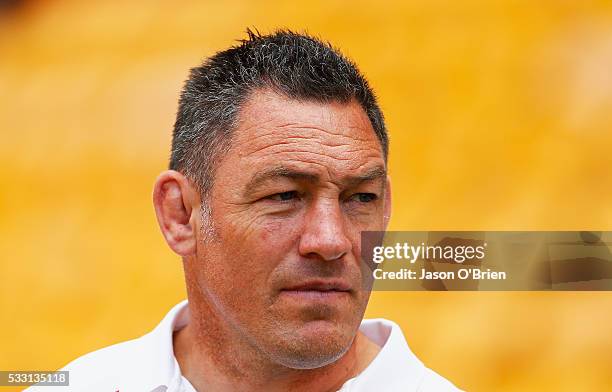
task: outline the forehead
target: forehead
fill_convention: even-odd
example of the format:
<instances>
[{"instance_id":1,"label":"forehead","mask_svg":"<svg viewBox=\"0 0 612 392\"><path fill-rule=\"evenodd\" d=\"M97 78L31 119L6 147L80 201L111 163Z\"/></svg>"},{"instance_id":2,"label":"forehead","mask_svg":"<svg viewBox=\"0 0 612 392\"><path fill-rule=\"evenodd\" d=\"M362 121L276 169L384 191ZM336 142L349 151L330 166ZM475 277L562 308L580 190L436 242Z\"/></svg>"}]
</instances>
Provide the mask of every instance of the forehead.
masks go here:
<instances>
[{"instance_id":1,"label":"forehead","mask_svg":"<svg viewBox=\"0 0 612 392\"><path fill-rule=\"evenodd\" d=\"M281 164L291 166L305 166L325 172L328 176L341 175L346 171L368 170L372 167L385 165L381 146L369 119L360 104L356 101L323 103L311 101L300 101L288 98L270 91L266 90L253 93L242 107L238 119L238 124L234 132L228 158L248 164L250 169L273 164Z\"/></svg>"}]
</instances>

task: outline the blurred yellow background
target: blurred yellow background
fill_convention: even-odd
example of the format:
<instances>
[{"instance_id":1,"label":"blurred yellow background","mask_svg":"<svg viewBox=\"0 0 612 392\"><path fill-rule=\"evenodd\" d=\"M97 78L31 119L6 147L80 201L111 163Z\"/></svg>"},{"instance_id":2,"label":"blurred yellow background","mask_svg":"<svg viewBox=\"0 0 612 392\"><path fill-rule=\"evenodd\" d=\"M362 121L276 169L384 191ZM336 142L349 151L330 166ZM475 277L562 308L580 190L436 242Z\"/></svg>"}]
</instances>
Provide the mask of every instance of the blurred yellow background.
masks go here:
<instances>
[{"instance_id":1,"label":"blurred yellow background","mask_svg":"<svg viewBox=\"0 0 612 392\"><path fill-rule=\"evenodd\" d=\"M266 33L280 26L307 31L331 41L356 61L378 92L391 134L390 170L394 187L392 230L612 230L612 2L557 1L474 1L342 2L333 0L304 2L48 1L1 1L0 18L0 370L56 369L85 352L141 335L153 328L170 307L185 297L180 260L166 246L158 230L151 202L152 185L157 174L166 167L178 93L190 67L243 37L246 26ZM429 366L468 391L603 391L612 389L612 293L374 292L367 315L399 321L414 352Z\"/></svg>"}]
</instances>

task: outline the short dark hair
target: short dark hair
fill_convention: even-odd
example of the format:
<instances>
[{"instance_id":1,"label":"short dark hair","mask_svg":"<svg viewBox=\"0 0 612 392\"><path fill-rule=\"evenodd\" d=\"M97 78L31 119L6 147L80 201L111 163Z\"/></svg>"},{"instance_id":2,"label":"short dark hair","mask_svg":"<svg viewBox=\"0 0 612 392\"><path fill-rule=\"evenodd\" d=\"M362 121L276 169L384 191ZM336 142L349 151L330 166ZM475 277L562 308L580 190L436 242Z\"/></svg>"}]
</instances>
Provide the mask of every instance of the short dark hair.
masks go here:
<instances>
[{"instance_id":1,"label":"short dark hair","mask_svg":"<svg viewBox=\"0 0 612 392\"><path fill-rule=\"evenodd\" d=\"M195 184L203 199L211 187L214 179L214 161L220 158L230 145L230 140L241 106L253 91L260 89L269 89L293 99L323 102L348 102L354 98L363 107L380 142L385 160L388 154L388 137L383 116L373 91L354 63L343 55L330 44L312 36L283 29L267 36L247 29L248 38L240 41L238 45L217 53L204 61L202 65L192 69L181 93L176 121L174 127L169 168L181 172Z\"/></svg>"}]
</instances>

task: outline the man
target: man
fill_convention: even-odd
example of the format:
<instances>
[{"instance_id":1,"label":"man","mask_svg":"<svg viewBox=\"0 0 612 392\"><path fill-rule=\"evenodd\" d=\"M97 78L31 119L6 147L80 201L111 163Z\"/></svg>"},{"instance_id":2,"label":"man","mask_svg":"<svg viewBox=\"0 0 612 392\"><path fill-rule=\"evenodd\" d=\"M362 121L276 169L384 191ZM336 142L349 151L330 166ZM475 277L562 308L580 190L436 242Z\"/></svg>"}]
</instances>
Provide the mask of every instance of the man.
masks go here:
<instances>
[{"instance_id":1,"label":"man","mask_svg":"<svg viewBox=\"0 0 612 392\"><path fill-rule=\"evenodd\" d=\"M285 31L266 36L249 32L249 37L237 46L216 54L192 71L182 93L173 136L170 170L164 171L156 180L153 198L159 225L169 247L183 259L188 301L175 306L154 331L138 339L93 352L68 365L72 390L101 391L434 391L457 390L452 384L425 367L410 351L398 326L388 320L362 320L369 297L372 278L360 259L360 232L387 228L391 205L387 164L388 142L383 116L371 88L355 66L332 47L312 37Z\"/></svg>"}]
</instances>

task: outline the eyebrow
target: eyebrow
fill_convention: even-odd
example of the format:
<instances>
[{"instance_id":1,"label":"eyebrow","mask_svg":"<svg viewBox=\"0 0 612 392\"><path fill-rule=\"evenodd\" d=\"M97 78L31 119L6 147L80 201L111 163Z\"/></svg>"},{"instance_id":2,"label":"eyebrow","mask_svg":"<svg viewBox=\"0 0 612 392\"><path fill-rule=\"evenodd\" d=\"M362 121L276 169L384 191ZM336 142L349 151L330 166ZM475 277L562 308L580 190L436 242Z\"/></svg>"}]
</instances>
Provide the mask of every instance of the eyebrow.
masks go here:
<instances>
[{"instance_id":1,"label":"eyebrow","mask_svg":"<svg viewBox=\"0 0 612 392\"><path fill-rule=\"evenodd\" d=\"M318 174L305 171L296 170L282 166L278 166L273 168L256 173L253 177L247 184L245 188L247 193L251 192L266 182L278 178L287 178L292 180L303 181L314 183L319 182L320 178ZM341 179L341 183L348 187L353 187L364 182L372 181L385 178L387 174L386 169L382 166L376 166L362 174L355 176L347 176Z\"/></svg>"}]
</instances>

